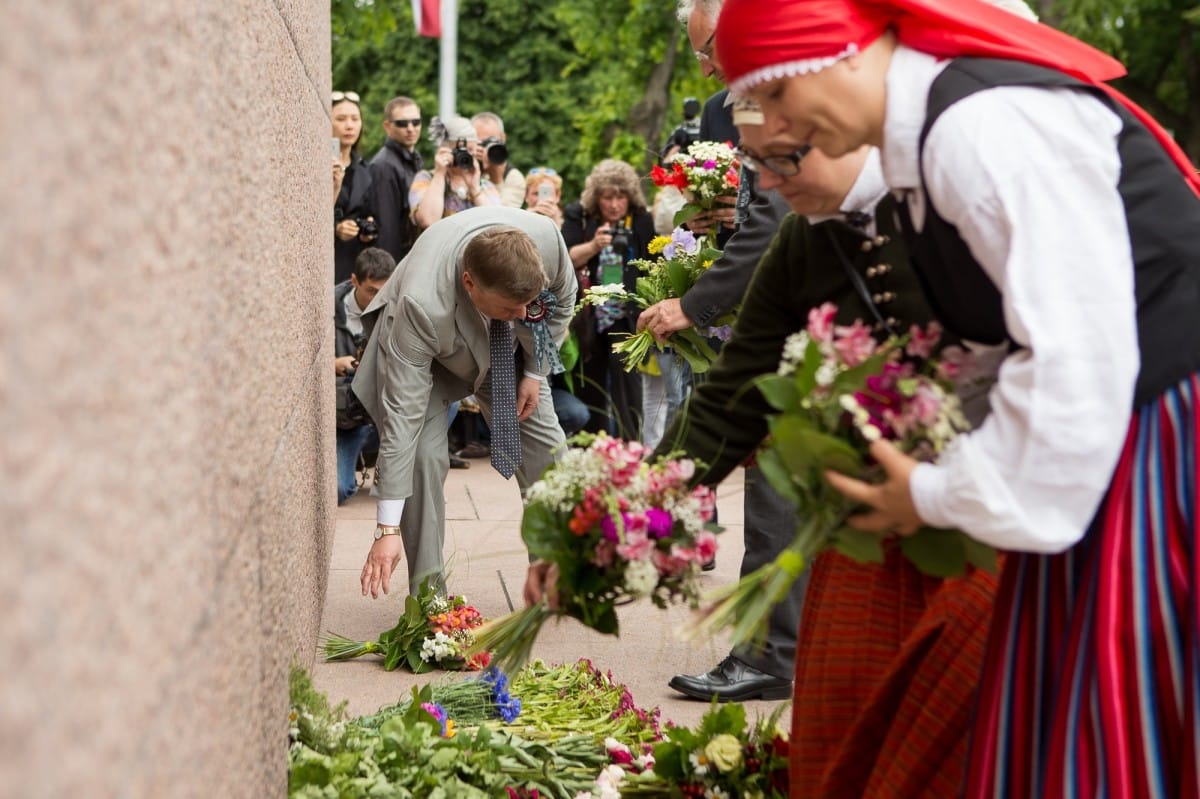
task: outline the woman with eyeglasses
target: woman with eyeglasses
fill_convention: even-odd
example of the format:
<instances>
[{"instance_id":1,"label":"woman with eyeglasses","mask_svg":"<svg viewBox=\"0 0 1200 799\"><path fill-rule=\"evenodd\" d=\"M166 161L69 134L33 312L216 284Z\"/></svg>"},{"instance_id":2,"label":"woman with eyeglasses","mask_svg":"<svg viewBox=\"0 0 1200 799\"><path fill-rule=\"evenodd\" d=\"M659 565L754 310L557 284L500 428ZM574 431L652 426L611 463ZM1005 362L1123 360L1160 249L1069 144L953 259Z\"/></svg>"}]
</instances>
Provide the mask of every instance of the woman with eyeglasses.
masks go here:
<instances>
[{"instance_id":1,"label":"woman with eyeglasses","mask_svg":"<svg viewBox=\"0 0 1200 799\"><path fill-rule=\"evenodd\" d=\"M1179 147L1149 115L1106 83L1125 74L1120 63L1075 39L972 0L727 0L718 25L717 49L732 88L760 99L769 126L835 156L869 143L880 147L887 186L905 198L898 209L926 291L946 328L966 339L1001 345L1006 350L987 423L956 440L936 464L915 462L879 441L871 449L888 476L879 486L830 475L833 486L868 509L849 522L880 534L905 535L921 524L956 528L1010 553L1004 566L976 713L965 797L1200 797L1200 489L1197 450L1200 438L1200 178Z\"/></svg>"},{"instance_id":2,"label":"woman with eyeglasses","mask_svg":"<svg viewBox=\"0 0 1200 799\"><path fill-rule=\"evenodd\" d=\"M363 248L375 239L374 218L368 214L367 202L371 181L370 172L358 149L362 128L359 94L352 92L333 92L331 109L332 135L339 143L339 154L335 162L335 187L340 166L341 178L334 203L335 239L335 263L334 276L335 284L348 280L353 272L356 258Z\"/></svg>"},{"instance_id":3,"label":"woman with eyeglasses","mask_svg":"<svg viewBox=\"0 0 1200 799\"><path fill-rule=\"evenodd\" d=\"M429 138L437 146L433 171L423 170L416 175L411 186L409 204L412 209L412 220L423 230L443 218L473 207L501 205L500 193L483 172L473 152L479 140L472 122L460 116L452 115L444 119L435 116L430 123Z\"/></svg>"},{"instance_id":4,"label":"woman with eyeglasses","mask_svg":"<svg viewBox=\"0 0 1200 799\"><path fill-rule=\"evenodd\" d=\"M648 210L637 173L631 165L613 158L600 161L589 174L580 200L564 208L563 236L582 287L621 283L631 293L641 272L632 261L651 258L648 247L655 234L653 218ZM586 429L591 432L607 431L626 438L641 438L642 398L640 374L626 372L619 357L611 351L614 344L635 330L637 310L633 305L608 304L597 307L589 306L580 313L575 329L579 331L584 384L576 388L577 395L593 411Z\"/></svg>"}]
</instances>

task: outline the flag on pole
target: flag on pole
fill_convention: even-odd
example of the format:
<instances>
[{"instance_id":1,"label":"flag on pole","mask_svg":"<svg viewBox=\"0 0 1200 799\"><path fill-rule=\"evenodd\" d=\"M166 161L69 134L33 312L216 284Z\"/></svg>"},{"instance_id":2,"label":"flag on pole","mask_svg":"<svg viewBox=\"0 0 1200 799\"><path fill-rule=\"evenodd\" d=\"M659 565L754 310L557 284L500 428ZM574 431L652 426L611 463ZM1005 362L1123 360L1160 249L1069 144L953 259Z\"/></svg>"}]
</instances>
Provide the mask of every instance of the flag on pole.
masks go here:
<instances>
[{"instance_id":1,"label":"flag on pole","mask_svg":"<svg viewBox=\"0 0 1200 799\"><path fill-rule=\"evenodd\" d=\"M420 36L439 38L441 34L440 7L440 0L412 0L412 6L416 30Z\"/></svg>"}]
</instances>

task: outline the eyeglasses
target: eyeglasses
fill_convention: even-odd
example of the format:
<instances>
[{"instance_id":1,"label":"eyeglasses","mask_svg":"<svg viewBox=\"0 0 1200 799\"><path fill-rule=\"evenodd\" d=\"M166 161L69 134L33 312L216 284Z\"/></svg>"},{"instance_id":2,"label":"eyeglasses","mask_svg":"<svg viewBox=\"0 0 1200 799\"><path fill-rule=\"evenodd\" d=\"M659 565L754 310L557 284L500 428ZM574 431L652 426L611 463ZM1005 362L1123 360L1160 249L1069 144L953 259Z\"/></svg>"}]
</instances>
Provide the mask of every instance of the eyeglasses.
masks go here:
<instances>
[{"instance_id":1,"label":"eyeglasses","mask_svg":"<svg viewBox=\"0 0 1200 799\"><path fill-rule=\"evenodd\" d=\"M787 154L775 154L764 156L758 156L744 149L737 151L742 164L751 171L757 173L764 169L782 177L791 177L800 173L802 159L811 151L811 145L805 145Z\"/></svg>"},{"instance_id":2,"label":"eyeglasses","mask_svg":"<svg viewBox=\"0 0 1200 799\"><path fill-rule=\"evenodd\" d=\"M547 167L535 167L529 169L527 172L527 176L538 176L536 175L555 176L558 174L555 169Z\"/></svg>"},{"instance_id":3,"label":"eyeglasses","mask_svg":"<svg viewBox=\"0 0 1200 799\"><path fill-rule=\"evenodd\" d=\"M356 104L360 104L360 98L358 94L354 92L348 92L334 91L331 95L331 104L336 104L345 100L348 100Z\"/></svg>"},{"instance_id":4,"label":"eyeglasses","mask_svg":"<svg viewBox=\"0 0 1200 799\"><path fill-rule=\"evenodd\" d=\"M697 60L702 63L710 61L713 55L713 47L716 30L710 35L701 49L694 51L694 55Z\"/></svg>"},{"instance_id":5,"label":"eyeglasses","mask_svg":"<svg viewBox=\"0 0 1200 799\"><path fill-rule=\"evenodd\" d=\"M389 120L389 124L393 126L402 128L415 127L421 127L421 120L417 118L415 119L403 119Z\"/></svg>"}]
</instances>

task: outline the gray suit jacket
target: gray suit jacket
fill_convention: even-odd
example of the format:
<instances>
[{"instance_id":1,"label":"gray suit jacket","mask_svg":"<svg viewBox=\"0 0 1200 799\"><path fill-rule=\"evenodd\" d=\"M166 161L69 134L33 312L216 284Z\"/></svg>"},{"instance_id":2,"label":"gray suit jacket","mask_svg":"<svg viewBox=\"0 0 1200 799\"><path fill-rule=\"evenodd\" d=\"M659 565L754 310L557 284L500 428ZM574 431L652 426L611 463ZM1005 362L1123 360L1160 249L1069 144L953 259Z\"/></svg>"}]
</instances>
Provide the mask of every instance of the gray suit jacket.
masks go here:
<instances>
[{"instance_id":1,"label":"gray suit jacket","mask_svg":"<svg viewBox=\"0 0 1200 799\"><path fill-rule=\"evenodd\" d=\"M370 337L352 386L377 425L380 437L378 496L392 500L412 496L414 444L424 423L445 424L445 411L450 403L478 391L491 369L486 325L461 283L461 256L473 236L495 225L515 226L530 235L540 252L549 290L557 296L557 309L546 319L556 347L565 340L577 288L574 270L560 232L548 218L527 211L503 207L469 209L440 221L425 231L363 314L364 327ZM524 324L514 324L515 337L523 353L524 371L548 375L550 364L536 362L533 332Z\"/></svg>"}]
</instances>

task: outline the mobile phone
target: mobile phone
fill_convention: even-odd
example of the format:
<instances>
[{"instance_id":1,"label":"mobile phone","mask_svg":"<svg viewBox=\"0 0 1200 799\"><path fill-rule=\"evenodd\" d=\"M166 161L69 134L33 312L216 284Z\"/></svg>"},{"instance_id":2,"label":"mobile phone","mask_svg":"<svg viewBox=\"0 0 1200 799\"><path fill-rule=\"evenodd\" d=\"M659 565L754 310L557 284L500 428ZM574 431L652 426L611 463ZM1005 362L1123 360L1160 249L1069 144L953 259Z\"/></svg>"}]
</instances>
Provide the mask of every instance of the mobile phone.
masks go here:
<instances>
[{"instance_id":1,"label":"mobile phone","mask_svg":"<svg viewBox=\"0 0 1200 799\"><path fill-rule=\"evenodd\" d=\"M340 160L341 156L341 140L337 137L331 137L332 147L332 155L334 159Z\"/></svg>"},{"instance_id":2,"label":"mobile phone","mask_svg":"<svg viewBox=\"0 0 1200 799\"><path fill-rule=\"evenodd\" d=\"M537 195L538 201L552 200L554 196L554 185L548 181L545 181L538 186Z\"/></svg>"}]
</instances>

